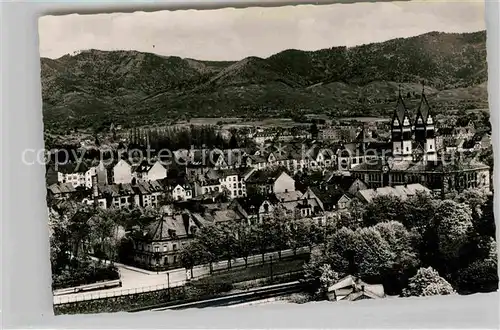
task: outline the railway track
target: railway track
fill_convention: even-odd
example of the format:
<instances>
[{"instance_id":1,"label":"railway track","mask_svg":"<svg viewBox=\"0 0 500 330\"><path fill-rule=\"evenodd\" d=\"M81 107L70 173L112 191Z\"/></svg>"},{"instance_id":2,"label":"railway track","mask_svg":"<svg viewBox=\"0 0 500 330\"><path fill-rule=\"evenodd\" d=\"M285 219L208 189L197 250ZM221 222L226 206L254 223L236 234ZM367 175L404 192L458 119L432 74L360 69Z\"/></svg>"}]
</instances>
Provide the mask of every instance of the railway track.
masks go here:
<instances>
[{"instance_id":1,"label":"railway track","mask_svg":"<svg viewBox=\"0 0 500 330\"><path fill-rule=\"evenodd\" d=\"M300 282L296 281L287 283L279 284L253 289L245 292L229 294L219 297L202 300L186 302L175 304L171 303L165 303L164 306L156 306L148 308L143 308L133 311L143 311L147 310L152 311L179 310L193 308L197 308L218 307L236 305L265 299L273 297L282 296L302 291L303 286Z\"/></svg>"}]
</instances>

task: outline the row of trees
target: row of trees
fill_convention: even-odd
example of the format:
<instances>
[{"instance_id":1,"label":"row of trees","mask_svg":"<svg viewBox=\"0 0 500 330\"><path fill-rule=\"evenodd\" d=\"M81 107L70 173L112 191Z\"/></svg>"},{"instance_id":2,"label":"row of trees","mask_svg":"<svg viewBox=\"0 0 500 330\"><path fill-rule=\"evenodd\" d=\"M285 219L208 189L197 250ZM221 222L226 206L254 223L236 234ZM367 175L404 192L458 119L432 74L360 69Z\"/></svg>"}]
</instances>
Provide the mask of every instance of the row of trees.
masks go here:
<instances>
[{"instance_id":1,"label":"row of trees","mask_svg":"<svg viewBox=\"0 0 500 330\"><path fill-rule=\"evenodd\" d=\"M281 259L281 250L292 249L296 252L298 248L307 246L311 247L323 241L327 229L314 222L306 222L302 220L288 219L280 212L276 212L270 218L252 225L245 223L230 223L226 225L208 225L201 228L196 234L194 239L181 253L181 262L184 268L191 269L195 265L206 263L212 263L224 260L228 260L228 267L231 267L231 261L235 258L243 257L247 266L249 255L261 254L264 263L264 254L271 251L277 251Z\"/></svg>"},{"instance_id":2,"label":"row of trees","mask_svg":"<svg viewBox=\"0 0 500 330\"><path fill-rule=\"evenodd\" d=\"M321 282L321 278L334 278L329 269L343 276L349 274L360 276L364 280L374 283L382 283L389 294L415 295L425 295L431 292L449 292L448 284L461 293L496 290L498 286L495 228L492 204L492 196L480 190L467 190L462 193L448 196L448 199L438 200L428 194L420 193L404 201L394 196L383 196L375 198L372 203L365 205L353 203L347 213L342 216L337 224L338 230L326 237L325 243L314 250L310 262L305 268L305 279L315 293L321 293L330 282ZM445 286L446 288L411 289L413 284L421 288L423 284L416 283L430 277L434 286ZM436 280L436 273L442 274L443 278Z\"/></svg>"},{"instance_id":3,"label":"row of trees","mask_svg":"<svg viewBox=\"0 0 500 330\"><path fill-rule=\"evenodd\" d=\"M232 130L229 138L224 136L218 131L216 126L208 125L191 125L188 127L179 127L157 128L142 129L134 128L129 131L128 138L132 146L147 146L148 142L151 148L156 150L165 149L173 150L184 149L189 149L193 146L200 148L205 145L208 148L218 148L222 149L237 148L242 146L249 142L244 136L240 136L236 130Z\"/></svg>"}]
</instances>

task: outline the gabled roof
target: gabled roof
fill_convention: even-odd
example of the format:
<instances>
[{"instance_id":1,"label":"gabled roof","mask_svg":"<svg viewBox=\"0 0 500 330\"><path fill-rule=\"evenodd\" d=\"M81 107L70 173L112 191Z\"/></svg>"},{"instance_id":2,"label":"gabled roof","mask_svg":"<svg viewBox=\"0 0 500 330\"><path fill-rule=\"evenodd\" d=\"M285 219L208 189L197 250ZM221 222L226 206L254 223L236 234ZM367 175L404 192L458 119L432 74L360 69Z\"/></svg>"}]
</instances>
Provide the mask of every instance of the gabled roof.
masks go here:
<instances>
[{"instance_id":1,"label":"gabled roof","mask_svg":"<svg viewBox=\"0 0 500 330\"><path fill-rule=\"evenodd\" d=\"M291 191L293 192L275 193L277 200L286 202L291 201L295 201L301 198L304 195L299 191Z\"/></svg>"},{"instance_id":2,"label":"gabled roof","mask_svg":"<svg viewBox=\"0 0 500 330\"><path fill-rule=\"evenodd\" d=\"M206 220L211 221L215 223L232 222L236 222L240 221L246 218L236 209L217 209L210 212L208 212L203 215Z\"/></svg>"},{"instance_id":3,"label":"gabled roof","mask_svg":"<svg viewBox=\"0 0 500 330\"><path fill-rule=\"evenodd\" d=\"M133 173L135 172L142 173L146 173L151 169L154 164L152 164L149 162L145 160L143 160L143 161L137 164L134 164L131 169L132 174Z\"/></svg>"},{"instance_id":4,"label":"gabled roof","mask_svg":"<svg viewBox=\"0 0 500 330\"><path fill-rule=\"evenodd\" d=\"M402 97L400 92L399 92L396 106L393 117L393 121L397 119L400 127L402 127L404 123L405 118L409 118L408 111Z\"/></svg>"},{"instance_id":5,"label":"gabled roof","mask_svg":"<svg viewBox=\"0 0 500 330\"><path fill-rule=\"evenodd\" d=\"M89 170L88 166L84 163L82 162L78 162L80 163L72 163L58 164L57 167L57 172L63 173L63 174L84 173L88 171Z\"/></svg>"},{"instance_id":6,"label":"gabled roof","mask_svg":"<svg viewBox=\"0 0 500 330\"><path fill-rule=\"evenodd\" d=\"M345 300L352 301L357 300L364 296L371 298L384 298L385 294L383 285L379 284L370 284L366 283L355 277L351 275L348 275L340 280L336 283L328 288L328 292L335 292L339 296L343 296L340 300Z\"/></svg>"},{"instance_id":7,"label":"gabled roof","mask_svg":"<svg viewBox=\"0 0 500 330\"><path fill-rule=\"evenodd\" d=\"M359 190L356 195L364 201L370 203L375 198L379 196L394 196L403 199L405 199L416 194L418 192L430 192L429 189L420 184L410 184L406 185L403 185L391 187L390 186L373 189L369 189Z\"/></svg>"},{"instance_id":8,"label":"gabled roof","mask_svg":"<svg viewBox=\"0 0 500 330\"><path fill-rule=\"evenodd\" d=\"M311 187L310 189L313 191L316 196L323 204L332 206L336 204L338 201L344 194L342 191L333 189L329 190L320 189L317 187Z\"/></svg>"},{"instance_id":9,"label":"gabled roof","mask_svg":"<svg viewBox=\"0 0 500 330\"><path fill-rule=\"evenodd\" d=\"M150 224L147 228L147 237L151 240L156 241L160 241L174 239L178 237L185 237L192 232L190 232L193 227L196 228L198 227L195 220L189 212L185 211L181 214L165 215L160 219Z\"/></svg>"},{"instance_id":10,"label":"gabled roof","mask_svg":"<svg viewBox=\"0 0 500 330\"><path fill-rule=\"evenodd\" d=\"M268 169L255 171L251 173L247 180L248 183L263 184L271 184L283 173L287 173L285 169L281 168L278 168L274 169Z\"/></svg>"},{"instance_id":11,"label":"gabled roof","mask_svg":"<svg viewBox=\"0 0 500 330\"><path fill-rule=\"evenodd\" d=\"M242 198L238 198L237 200L239 204L247 214L251 214L250 215L259 210L259 208L265 200L267 200L265 196L259 195L253 195L251 196L244 197Z\"/></svg>"},{"instance_id":12,"label":"gabled roof","mask_svg":"<svg viewBox=\"0 0 500 330\"><path fill-rule=\"evenodd\" d=\"M365 127L363 126L360 132L356 137L354 141L360 143L365 143L378 142L377 139L373 138L372 134L366 131Z\"/></svg>"},{"instance_id":13,"label":"gabled roof","mask_svg":"<svg viewBox=\"0 0 500 330\"><path fill-rule=\"evenodd\" d=\"M189 183L187 181L184 177L169 177L158 180L158 182L164 189L169 190L177 186L178 185L180 185L184 187L189 187Z\"/></svg>"},{"instance_id":14,"label":"gabled roof","mask_svg":"<svg viewBox=\"0 0 500 330\"><path fill-rule=\"evenodd\" d=\"M123 183L110 185L98 184L98 190L100 195L106 195L111 197L115 197L137 195L146 195L151 194L156 192L160 192L164 191L164 187L160 182L156 181L149 181L147 182L138 182L134 184L128 183Z\"/></svg>"},{"instance_id":15,"label":"gabled roof","mask_svg":"<svg viewBox=\"0 0 500 330\"><path fill-rule=\"evenodd\" d=\"M417 112L415 120L415 126L416 124L417 126L419 117L422 118L423 122L422 124L427 124L428 119L430 112L430 106L423 90L422 89L422 93L420 103Z\"/></svg>"},{"instance_id":16,"label":"gabled roof","mask_svg":"<svg viewBox=\"0 0 500 330\"><path fill-rule=\"evenodd\" d=\"M53 194L63 194L76 192L76 188L70 183L54 183L48 187L48 190Z\"/></svg>"}]
</instances>

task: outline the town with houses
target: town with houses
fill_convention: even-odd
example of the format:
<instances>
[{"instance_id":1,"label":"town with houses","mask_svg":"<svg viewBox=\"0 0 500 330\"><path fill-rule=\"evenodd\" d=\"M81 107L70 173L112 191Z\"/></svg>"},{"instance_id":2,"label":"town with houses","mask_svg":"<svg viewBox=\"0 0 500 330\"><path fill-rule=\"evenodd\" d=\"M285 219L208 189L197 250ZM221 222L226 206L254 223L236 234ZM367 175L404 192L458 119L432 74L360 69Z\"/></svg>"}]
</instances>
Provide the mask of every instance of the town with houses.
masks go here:
<instances>
[{"instance_id":1,"label":"town with houses","mask_svg":"<svg viewBox=\"0 0 500 330\"><path fill-rule=\"evenodd\" d=\"M230 149L208 148L192 148L188 150L174 150L168 160L151 151L149 158L133 158L127 151L127 133L123 133L119 143L114 143L119 159L95 159L87 163L72 162L52 164L47 167L47 196L50 213L69 201L101 210L157 210L153 219L143 229L143 235L135 236L133 245L126 259L130 267L164 274L172 270L187 269L183 253L203 230L212 226L223 228L236 225L250 227L270 221L280 212L280 217L291 223L301 222L313 224L319 228L331 226L352 210L354 205L370 205L380 198L392 196L403 202L424 193L439 199L455 193L478 189L488 194L492 193L491 168L479 157L491 149L491 132L483 127L477 128L472 120L461 125L441 126L423 90L417 109L408 108L400 92L395 104L387 105L394 108L392 117L385 121L338 123L329 120L291 128L275 127L244 129L245 145ZM350 274L328 289L328 299L348 299L353 300L385 297L384 288L379 284L367 284ZM113 126L109 130L116 137L122 129ZM86 146L82 143L81 149L98 147ZM146 137L146 149L151 148Z\"/></svg>"}]
</instances>

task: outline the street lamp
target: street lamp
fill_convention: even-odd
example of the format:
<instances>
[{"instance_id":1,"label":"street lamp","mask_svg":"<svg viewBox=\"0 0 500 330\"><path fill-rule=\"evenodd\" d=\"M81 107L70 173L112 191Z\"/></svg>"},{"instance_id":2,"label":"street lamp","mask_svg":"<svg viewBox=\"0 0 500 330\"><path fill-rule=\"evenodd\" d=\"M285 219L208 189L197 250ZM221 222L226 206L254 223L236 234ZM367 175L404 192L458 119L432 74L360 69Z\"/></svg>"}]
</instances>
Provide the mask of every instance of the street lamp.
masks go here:
<instances>
[{"instance_id":1,"label":"street lamp","mask_svg":"<svg viewBox=\"0 0 500 330\"><path fill-rule=\"evenodd\" d=\"M170 275L168 271L167 274L167 284L168 298L169 302L171 298L170 291L170 281L169 276L170 278L169 274Z\"/></svg>"},{"instance_id":2,"label":"street lamp","mask_svg":"<svg viewBox=\"0 0 500 330\"><path fill-rule=\"evenodd\" d=\"M273 267L272 269L273 263L273 257L272 255L268 258L270 258L270 277L272 283L273 281Z\"/></svg>"}]
</instances>

